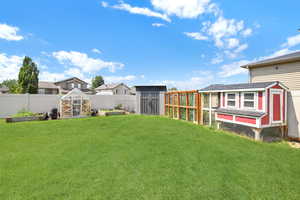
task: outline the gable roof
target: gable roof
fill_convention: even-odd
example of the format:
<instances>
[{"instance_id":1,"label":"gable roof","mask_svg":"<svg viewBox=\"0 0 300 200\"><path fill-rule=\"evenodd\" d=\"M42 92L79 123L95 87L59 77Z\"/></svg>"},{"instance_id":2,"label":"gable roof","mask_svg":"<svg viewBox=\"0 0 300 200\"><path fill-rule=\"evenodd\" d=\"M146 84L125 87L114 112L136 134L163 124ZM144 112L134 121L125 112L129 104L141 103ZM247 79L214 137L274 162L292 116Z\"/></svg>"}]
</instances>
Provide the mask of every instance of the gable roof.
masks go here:
<instances>
[{"instance_id":1,"label":"gable roof","mask_svg":"<svg viewBox=\"0 0 300 200\"><path fill-rule=\"evenodd\" d=\"M74 79L80 81L80 82L88 84L88 83L76 77L72 77L72 78L65 79L60 81L55 82L55 84L67 81L74 80Z\"/></svg>"},{"instance_id":2,"label":"gable roof","mask_svg":"<svg viewBox=\"0 0 300 200\"><path fill-rule=\"evenodd\" d=\"M38 84L38 88L53 89L57 89L60 87L56 86L53 82L40 81Z\"/></svg>"},{"instance_id":3,"label":"gable roof","mask_svg":"<svg viewBox=\"0 0 300 200\"><path fill-rule=\"evenodd\" d=\"M298 51L296 52L280 56L267 59L251 63L241 66L243 68L248 68L246 69L252 68L266 66L266 65L279 64L285 63L294 62L300 61L300 51Z\"/></svg>"},{"instance_id":4,"label":"gable roof","mask_svg":"<svg viewBox=\"0 0 300 200\"><path fill-rule=\"evenodd\" d=\"M96 88L96 90L111 90L121 85L123 85L129 89L130 89L128 86L122 83L114 83L112 84L104 84Z\"/></svg>"},{"instance_id":5,"label":"gable roof","mask_svg":"<svg viewBox=\"0 0 300 200\"><path fill-rule=\"evenodd\" d=\"M212 92L231 91L243 91L247 90L250 91L257 90L255 91L261 90L265 90L265 89L273 86L279 84L285 88L287 89L287 88L277 81L273 82L263 82L251 83L233 84L227 85L221 84L217 84L211 85L207 87L200 89L199 92Z\"/></svg>"}]
</instances>

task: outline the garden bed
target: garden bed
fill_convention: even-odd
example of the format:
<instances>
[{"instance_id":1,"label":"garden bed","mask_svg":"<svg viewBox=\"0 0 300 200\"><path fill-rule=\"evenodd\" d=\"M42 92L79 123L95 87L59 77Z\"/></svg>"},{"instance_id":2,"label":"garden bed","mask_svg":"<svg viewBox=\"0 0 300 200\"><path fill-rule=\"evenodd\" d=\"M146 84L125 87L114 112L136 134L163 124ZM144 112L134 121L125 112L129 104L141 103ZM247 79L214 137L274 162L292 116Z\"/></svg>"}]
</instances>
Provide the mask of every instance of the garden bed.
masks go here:
<instances>
[{"instance_id":1,"label":"garden bed","mask_svg":"<svg viewBox=\"0 0 300 200\"><path fill-rule=\"evenodd\" d=\"M39 121L43 120L43 117L41 116L26 116L24 117L12 117L6 118L6 122L9 123L19 122L32 121Z\"/></svg>"},{"instance_id":2,"label":"garden bed","mask_svg":"<svg viewBox=\"0 0 300 200\"><path fill-rule=\"evenodd\" d=\"M99 112L99 116L106 116L121 115L125 115L126 113L125 111L121 110L100 110Z\"/></svg>"}]
</instances>

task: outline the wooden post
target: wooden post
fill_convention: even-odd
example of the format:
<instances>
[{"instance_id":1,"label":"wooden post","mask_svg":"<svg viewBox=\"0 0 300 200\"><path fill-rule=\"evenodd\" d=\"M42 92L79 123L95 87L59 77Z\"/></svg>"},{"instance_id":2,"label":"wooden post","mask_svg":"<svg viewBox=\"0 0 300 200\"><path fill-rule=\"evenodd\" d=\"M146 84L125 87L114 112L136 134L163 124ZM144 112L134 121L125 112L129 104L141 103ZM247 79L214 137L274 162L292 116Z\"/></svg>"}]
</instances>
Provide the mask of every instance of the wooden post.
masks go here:
<instances>
[{"instance_id":1,"label":"wooden post","mask_svg":"<svg viewBox=\"0 0 300 200\"><path fill-rule=\"evenodd\" d=\"M209 126L213 125L212 124L212 96L210 92L209 94Z\"/></svg>"},{"instance_id":2,"label":"wooden post","mask_svg":"<svg viewBox=\"0 0 300 200\"><path fill-rule=\"evenodd\" d=\"M179 120L180 118L180 96L178 92L177 95L177 99L178 97L177 105L178 103L177 110L177 116Z\"/></svg>"},{"instance_id":3,"label":"wooden post","mask_svg":"<svg viewBox=\"0 0 300 200\"><path fill-rule=\"evenodd\" d=\"M219 121L217 121L217 129L220 129L221 125L221 122Z\"/></svg>"},{"instance_id":4,"label":"wooden post","mask_svg":"<svg viewBox=\"0 0 300 200\"><path fill-rule=\"evenodd\" d=\"M186 107L186 121L189 121L189 109L190 108ZM189 106L189 93L186 93L186 106Z\"/></svg>"},{"instance_id":5,"label":"wooden post","mask_svg":"<svg viewBox=\"0 0 300 200\"><path fill-rule=\"evenodd\" d=\"M287 129L288 131L287 127L288 126L280 126L281 136L282 138L286 138L287 136L287 132L288 134Z\"/></svg>"},{"instance_id":6,"label":"wooden post","mask_svg":"<svg viewBox=\"0 0 300 200\"><path fill-rule=\"evenodd\" d=\"M260 134L262 130L261 128L252 128L253 131L255 135L254 139L257 141L261 139L260 136Z\"/></svg>"}]
</instances>

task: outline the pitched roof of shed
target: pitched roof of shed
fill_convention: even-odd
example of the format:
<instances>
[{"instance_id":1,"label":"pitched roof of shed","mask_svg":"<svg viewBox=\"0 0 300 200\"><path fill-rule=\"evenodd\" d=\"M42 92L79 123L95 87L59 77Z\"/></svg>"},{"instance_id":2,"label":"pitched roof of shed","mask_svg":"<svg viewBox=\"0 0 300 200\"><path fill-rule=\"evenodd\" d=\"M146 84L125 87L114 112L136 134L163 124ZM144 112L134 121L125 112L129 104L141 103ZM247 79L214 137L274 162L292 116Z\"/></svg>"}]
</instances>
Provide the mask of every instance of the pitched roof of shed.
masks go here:
<instances>
[{"instance_id":1,"label":"pitched roof of shed","mask_svg":"<svg viewBox=\"0 0 300 200\"><path fill-rule=\"evenodd\" d=\"M298 51L296 52L280 56L267 59L251 63L241 66L243 68L251 68L264 66L274 64L280 64L289 62L293 62L300 61L300 51Z\"/></svg>"},{"instance_id":2,"label":"pitched roof of shed","mask_svg":"<svg viewBox=\"0 0 300 200\"><path fill-rule=\"evenodd\" d=\"M275 81L276 82L272 81L274 82L263 82L251 83L233 84L227 85L221 84L217 84L211 85L207 87L203 88L199 90L200 92L207 91L233 91L237 90L260 89L264 89L274 84L279 83Z\"/></svg>"},{"instance_id":3,"label":"pitched roof of shed","mask_svg":"<svg viewBox=\"0 0 300 200\"><path fill-rule=\"evenodd\" d=\"M55 83L59 83L71 80L74 80L72 79L76 80L80 81L80 82L88 84L88 83L76 77L72 77L72 78L65 79L60 81L55 82Z\"/></svg>"}]
</instances>

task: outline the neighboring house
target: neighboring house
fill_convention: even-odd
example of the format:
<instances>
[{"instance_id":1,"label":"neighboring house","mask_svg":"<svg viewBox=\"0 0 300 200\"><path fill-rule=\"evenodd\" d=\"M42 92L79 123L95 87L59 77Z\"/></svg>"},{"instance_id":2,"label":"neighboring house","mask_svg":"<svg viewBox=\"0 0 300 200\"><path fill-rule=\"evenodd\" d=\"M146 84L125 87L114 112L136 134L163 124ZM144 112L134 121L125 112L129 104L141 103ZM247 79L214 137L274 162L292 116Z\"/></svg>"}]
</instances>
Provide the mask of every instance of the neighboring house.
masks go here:
<instances>
[{"instance_id":1,"label":"neighboring house","mask_svg":"<svg viewBox=\"0 0 300 200\"><path fill-rule=\"evenodd\" d=\"M128 86L123 83L118 83L120 84L104 84L96 88L95 90L97 93L97 95L129 95L131 90Z\"/></svg>"},{"instance_id":2,"label":"neighboring house","mask_svg":"<svg viewBox=\"0 0 300 200\"><path fill-rule=\"evenodd\" d=\"M80 89L81 91L86 93L90 93L90 89L88 89L88 83L76 77L72 77L61 81L53 82L42 82L44 81L39 82L39 88L38 93L41 94L66 94L73 89L76 88Z\"/></svg>"},{"instance_id":3,"label":"neighboring house","mask_svg":"<svg viewBox=\"0 0 300 200\"><path fill-rule=\"evenodd\" d=\"M48 82L40 81L38 85L38 93L41 94L59 94L59 87L52 82Z\"/></svg>"},{"instance_id":4,"label":"neighboring house","mask_svg":"<svg viewBox=\"0 0 300 200\"><path fill-rule=\"evenodd\" d=\"M4 94L9 93L9 88L5 86L0 86L0 94Z\"/></svg>"},{"instance_id":5,"label":"neighboring house","mask_svg":"<svg viewBox=\"0 0 300 200\"><path fill-rule=\"evenodd\" d=\"M249 79L250 83L253 83L265 81L279 81L289 88L289 92L287 102L287 109L288 117L287 115L288 123L288 136L296 139L300 140L300 86L300 52L297 52L285 55L264 60L256 62L241 66L241 67L249 70Z\"/></svg>"}]
</instances>

